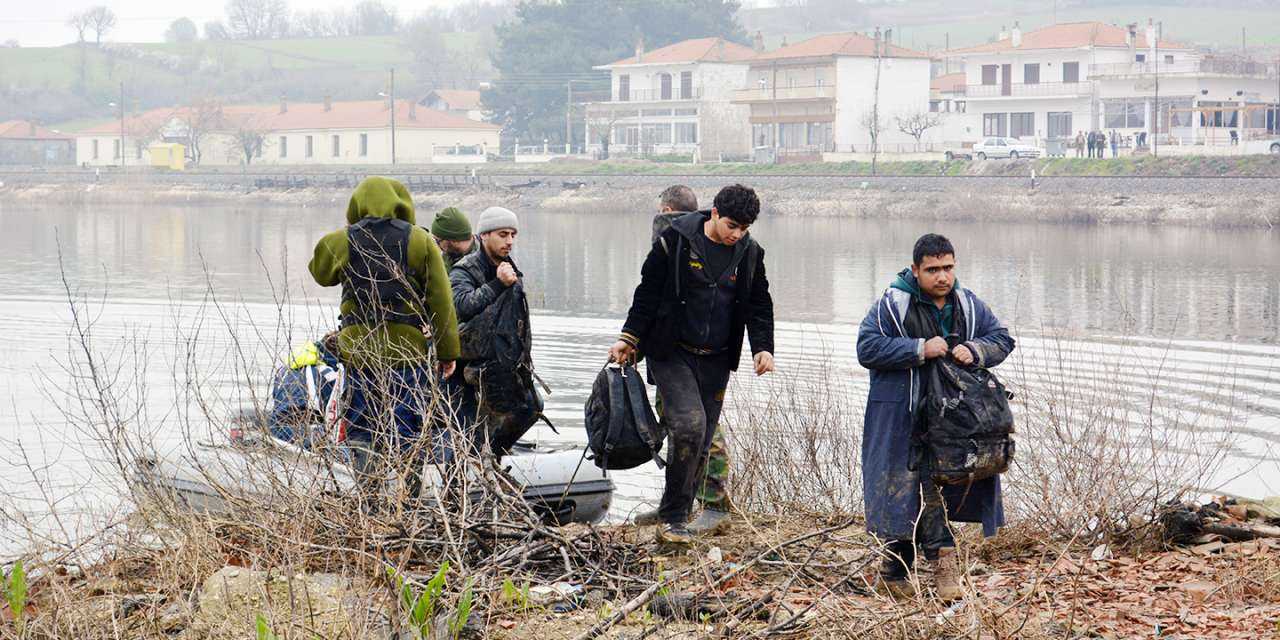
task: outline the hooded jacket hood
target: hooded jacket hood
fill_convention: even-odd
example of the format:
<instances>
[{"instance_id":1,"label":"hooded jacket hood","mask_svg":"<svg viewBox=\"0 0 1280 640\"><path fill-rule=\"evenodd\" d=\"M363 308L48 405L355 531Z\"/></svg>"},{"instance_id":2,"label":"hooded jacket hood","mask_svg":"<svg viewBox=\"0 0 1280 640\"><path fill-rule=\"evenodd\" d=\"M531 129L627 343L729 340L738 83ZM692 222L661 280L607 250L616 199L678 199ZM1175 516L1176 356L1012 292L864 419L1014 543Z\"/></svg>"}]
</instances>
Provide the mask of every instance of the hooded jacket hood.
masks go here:
<instances>
[{"instance_id":1,"label":"hooded jacket hood","mask_svg":"<svg viewBox=\"0 0 1280 640\"><path fill-rule=\"evenodd\" d=\"M415 215L412 197L401 182L388 178L379 176L371 176L362 181L353 193L349 202L346 215L347 224L354 224L363 219L371 217L399 219L415 225Z\"/></svg>"}]
</instances>

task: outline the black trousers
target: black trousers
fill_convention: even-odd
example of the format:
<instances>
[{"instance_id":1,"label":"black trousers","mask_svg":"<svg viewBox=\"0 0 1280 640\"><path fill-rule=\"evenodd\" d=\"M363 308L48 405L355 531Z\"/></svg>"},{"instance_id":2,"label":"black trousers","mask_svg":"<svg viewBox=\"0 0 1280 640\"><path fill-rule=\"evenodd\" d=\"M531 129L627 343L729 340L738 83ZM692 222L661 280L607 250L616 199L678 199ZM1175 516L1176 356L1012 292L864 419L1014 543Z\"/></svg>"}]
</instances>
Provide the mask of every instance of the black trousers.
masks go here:
<instances>
[{"instance_id":1,"label":"black trousers","mask_svg":"<svg viewBox=\"0 0 1280 640\"><path fill-rule=\"evenodd\" d=\"M659 509L659 517L668 524L683 524L688 521L697 490L703 479L708 454L722 408L731 368L728 358L722 355L698 355L679 349L668 358L663 360L649 360L649 371L657 387L663 409L663 418L668 430L667 466L665 470L665 486Z\"/></svg>"}]
</instances>

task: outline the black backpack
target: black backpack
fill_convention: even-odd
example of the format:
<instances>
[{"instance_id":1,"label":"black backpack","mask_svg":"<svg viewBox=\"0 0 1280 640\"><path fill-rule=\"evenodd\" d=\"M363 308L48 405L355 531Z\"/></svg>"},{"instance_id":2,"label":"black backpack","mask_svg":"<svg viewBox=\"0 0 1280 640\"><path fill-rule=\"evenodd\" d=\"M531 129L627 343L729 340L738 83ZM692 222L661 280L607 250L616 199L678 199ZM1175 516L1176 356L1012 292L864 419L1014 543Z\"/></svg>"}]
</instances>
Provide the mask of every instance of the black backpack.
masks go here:
<instances>
[{"instance_id":1,"label":"black backpack","mask_svg":"<svg viewBox=\"0 0 1280 640\"><path fill-rule=\"evenodd\" d=\"M946 358L932 360L926 368L926 396L923 403L919 435L922 446L920 454L928 458L933 480L943 484L965 484L995 476L1007 471L1014 455L1014 422L1009 402L1012 396L992 372L986 368L962 366Z\"/></svg>"},{"instance_id":2,"label":"black backpack","mask_svg":"<svg viewBox=\"0 0 1280 640\"><path fill-rule=\"evenodd\" d=\"M590 452L597 467L606 470L621 470L632 469L652 460L662 469L666 463L659 455L666 434L656 420L648 399L645 383L634 366L628 364L621 366L607 366L598 374L585 407L585 424Z\"/></svg>"}]
</instances>

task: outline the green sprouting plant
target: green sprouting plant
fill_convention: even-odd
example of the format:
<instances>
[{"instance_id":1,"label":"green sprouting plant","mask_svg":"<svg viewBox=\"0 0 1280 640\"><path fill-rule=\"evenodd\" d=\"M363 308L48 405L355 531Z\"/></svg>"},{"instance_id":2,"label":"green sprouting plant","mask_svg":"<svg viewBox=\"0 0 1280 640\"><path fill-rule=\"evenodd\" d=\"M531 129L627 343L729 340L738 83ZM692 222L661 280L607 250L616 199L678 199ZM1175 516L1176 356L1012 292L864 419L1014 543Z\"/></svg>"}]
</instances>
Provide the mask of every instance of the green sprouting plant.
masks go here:
<instances>
[{"instance_id":1,"label":"green sprouting plant","mask_svg":"<svg viewBox=\"0 0 1280 640\"><path fill-rule=\"evenodd\" d=\"M411 585L391 567L387 567L388 576L396 585L409 622L413 625L419 636L424 638L430 636L431 624L434 619L436 606L444 590L449 563L446 561L441 565L436 573L428 582L423 592L415 595Z\"/></svg>"},{"instance_id":2,"label":"green sprouting plant","mask_svg":"<svg viewBox=\"0 0 1280 640\"><path fill-rule=\"evenodd\" d=\"M28 598L28 583L22 562L18 560L3 582L4 595L14 619L14 626L21 633L25 624L24 616Z\"/></svg>"},{"instance_id":3,"label":"green sprouting plant","mask_svg":"<svg viewBox=\"0 0 1280 640\"><path fill-rule=\"evenodd\" d=\"M463 590L459 598L456 611L449 623L449 628L452 638L455 640L459 637L469 618L472 609L474 596L472 579L468 578L466 582Z\"/></svg>"},{"instance_id":4,"label":"green sprouting plant","mask_svg":"<svg viewBox=\"0 0 1280 640\"><path fill-rule=\"evenodd\" d=\"M260 612L256 617L256 636L257 640L278 640L278 638L270 627L268 621Z\"/></svg>"}]
</instances>

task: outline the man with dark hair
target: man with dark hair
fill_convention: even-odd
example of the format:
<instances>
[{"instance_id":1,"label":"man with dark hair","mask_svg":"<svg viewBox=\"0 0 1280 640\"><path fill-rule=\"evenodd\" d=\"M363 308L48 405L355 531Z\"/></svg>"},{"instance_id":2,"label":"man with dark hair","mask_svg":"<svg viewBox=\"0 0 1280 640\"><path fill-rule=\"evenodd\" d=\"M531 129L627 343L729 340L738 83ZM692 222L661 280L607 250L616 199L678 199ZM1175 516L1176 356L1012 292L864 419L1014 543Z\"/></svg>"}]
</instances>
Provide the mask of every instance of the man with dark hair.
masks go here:
<instances>
[{"instance_id":1,"label":"man with dark hair","mask_svg":"<svg viewBox=\"0 0 1280 640\"><path fill-rule=\"evenodd\" d=\"M949 240L938 234L925 234L915 243L912 267L903 270L868 313L860 326L857 347L859 363L870 370L870 387L863 428L862 469L867 529L888 544L881 571L882 587L893 595L910 594L909 572L919 551L936 566L935 583L939 598L951 600L961 597L961 574L948 521L982 522L984 534L991 537L1004 522L999 476L965 485L938 486L933 480L925 457L917 449L918 410L926 393L922 375L931 360L949 357L961 364L992 368L1002 362L1016 345L1005 327L974 293L957 285L955 251Z\"/></svg>"},{"instance_id":2,"label":"man with dark hair","mask_svg":"<svg viewBox=\"0 0 1280 640\"><path fill-rule=\"evenodd\" d=\"M693 540L687 524L721 410L729 377L739 364L744 334L749 338L757 376L773 370L773 311L764 264L764 249L746 232L758 217L760 203L754 191L740 184L722 188L709 215L682 215L654 242L641 270L641 279L620 338L609 351L610 360L621 363L634 360L639 349L648 359L649 371L658 388L669 433L665 487L658 513L664 524L657 533L661 542L686 545Z\"/></svg>"},{"instance_id":3,"label":"man with dark hair","mask_svg":"<svg viewBox=\"0 0 1280 640\"><path fill-rule=\"evenodd\" d=\"M696 497L703 506L702 513L688 525L689 531L696 535L713 535L722 531L728 526L731 507L727 489L729 454L722 430L718 423L714 428L714 434L709 448L704 478ZM659 199L659 214L654 218L651 242L657 242L662 232L671 227L675 219L698 210L698 203L693 190L683 185L674 185L661 192ZM662 523L657 509L637 514L633 521L638 525L645 526ZM659 415L663 414L660 396L656 402Z\"/></svg>"}]
</instances>

